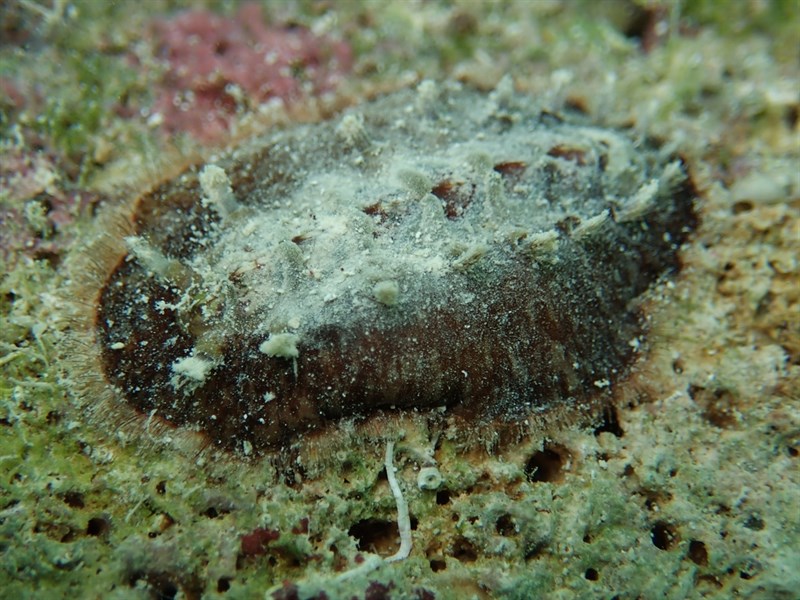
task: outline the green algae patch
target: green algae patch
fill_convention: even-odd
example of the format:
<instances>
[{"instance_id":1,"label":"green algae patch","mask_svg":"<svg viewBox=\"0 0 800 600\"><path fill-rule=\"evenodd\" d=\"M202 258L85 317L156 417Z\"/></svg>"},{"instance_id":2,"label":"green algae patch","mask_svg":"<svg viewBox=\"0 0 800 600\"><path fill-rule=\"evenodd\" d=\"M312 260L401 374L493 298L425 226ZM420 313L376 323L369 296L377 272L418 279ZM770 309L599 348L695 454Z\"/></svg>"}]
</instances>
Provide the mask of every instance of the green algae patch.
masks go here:
<instances>
[{"instance_id":1,"label":"green algae patch","mask_svg":"<svg viewBox=\"0 0 800 600\"><path fill-rule=\"evenodd\" d=\"M4 474L0 491L0 545L5 553L0 575L5 592L16 597L183 597L242 598L283 591L311 598L328 585L344 598L370 591L393 597L457 598L489 593L502 598L608 598L624 589L634 594L700 598L794 597L797 587L797 464L800 442L798 398L797 255L797 62L792 54L798 18L781 3L682 3L667 37L644 52L630 27L631 4L590 3L597 19L578 19L575 3L523 2L491 7L429 3L384 11L368 3L348 3L332 11L314 2L291 5L304 25L346 30L357 46L359 79L405 85L422 77L455 77L491 88L513 63L518 84L545 98L563 100L619 125L631 123L676 143L709 187L698 242L686 252L684 278L663 294L650 337L653 347L645 370L636 372L639 395L622 403L594 429L554 432L501 455L462 454L451 439L409 431L396 450L397 476L410 504L414 545L410 560L385 569L343 577L376 547L389 554L397 543L395 504L382 474L383 443L375 441L330 453L336 468L309 473L300 464L290 473L201 462L155 445L138 446L117 427L87 427L69 399L74 389L59 382L60 361L54 351L64 325L60 307L48 300L63 287L62 266L20 260L4 281L0 301L0 454ZM53 12L66 25L59 34L66 46L95 50L106 34L119 49L140 40L146 19L127 3L78 2L55 4L76 7L87 23ZM76 156L107 189L160 169L154 126L141 123L108 155ZM2 75L37 82L46 97L81 97L71 85L48 85L47 62L37 49L51 45L37 13L30 13L35 35L27 48L2 46ZM15 135L37 120L42 108L29 103L24 119L10 95L0 99L4 135ZM419 490L417 476L429 463L433 457L443 480L437 490ZM132 131L119 115L100 115L101 131ZM104 148L96 129L75 147ZM246 535L262 552L239 559ZM636 3L662 23L658 3ZM37 147L37 138L22 136L26 151ZM63 181L74 181L75 167L62 169ZM152 11L180 8L167 2Z\"/></svg>"}]
</instances>

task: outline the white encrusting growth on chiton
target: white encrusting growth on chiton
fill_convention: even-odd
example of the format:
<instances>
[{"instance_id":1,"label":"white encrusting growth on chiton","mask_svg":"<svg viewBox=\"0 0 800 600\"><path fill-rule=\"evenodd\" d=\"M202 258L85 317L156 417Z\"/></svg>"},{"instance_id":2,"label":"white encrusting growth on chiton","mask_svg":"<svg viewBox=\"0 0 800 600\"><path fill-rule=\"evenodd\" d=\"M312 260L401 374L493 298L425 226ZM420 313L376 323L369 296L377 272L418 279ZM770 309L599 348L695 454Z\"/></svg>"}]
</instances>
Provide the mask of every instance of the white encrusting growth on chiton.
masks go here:
<instances>
[{"instance_id":1,"label":"white encrusting growth on chiton","mask_svg":"<svg viewBox=\"0 0 800 600\"><path fill-rule=\"evenodd\" d=\"M188 266L176 259L170 258L157 249L144 238L137 236L130 236L125 238L125 242L131 255L149 272L165 282L180 288L187 288L190 284L199 280L197 274Z\"/></svg>"},{"instance_id":2,"label":"white encrusting growth on chiton","mask_svg":"<svg viewBox=\"0 0 800 600\"><path fill-rule=\"evenodd\" d=\"M617 213L617 222L624 223L639 219L652 210L656 204L659 188L659 184L657 179L652 179L642 185L632 197L623 205Z\"/></svg>"},{"instance_id":3,"label":"white encrusting growth on chiton","mask_svg":"<svg viewBox=\"0 0 800 600\"><path fill-rule=\"evenodd\" d=\"M554 252L558 246L558 232L554 230L543 231L532 234L528 237L530 250L534 254L547 253Z\"/></svg>"},{"instance_id":4,"label":"white encrusting growth on chiton","mask_svg":"<svg viewBox=\"0 0 800 600\"><path fill-rule=\"evenodd\" d=\"M399 296L400 290L398 283L392 280L384 280L384 281L377 282L373 288L373 293L374 297L378 302L387 306L393 306L397 304Z\"/></svg>"},{"instance_id":5,"label":"white encrusting growth on chiton","mask_svg":"<svg viewBox=\"0 0 800 600\"><path fill-rule=\"evenodd\" d=\"M367 143L369 139L364 124L364 118L362 114L349 113L343 116L336 128L336 134L349 146L361 146Z\"/></svg>"},{"instance_id":6,"label":"white encrusting growth on chiton","mask_svg":"<svg viewBox=\"0 0 800 600\"><path fill-rule=\"evenodd\" d=\"M192 355L178 359L172 364L171 369L173 373L172 384L176 390L184 389L185 393L190 393L195 389L203 385L209 373L215 366L214 362L203 357L193 353Z\"/></svg>"},{"instance_id":7,"label":"white encrusting growth on chiton","mask_svg":"<svg viewBox=\"0 0 800 600\"><path fill-rule=\"evenodd\" d=\"M420 82L416 90L416 109L421 112L426 112L435 106L441 95L441 88L435 81L427 79Z\"/></svg>"},{"instance_id":8,"label":"white encrusting growth on chiton","mask_svg":"<svg viewBox=\"0 0 800 600\"><path fill-rule=\"evenodd\" d=\"M468 248L455 259L452 264L452 268L458 271L466 270L479 261L482 257L486 255L489 250L489 246L483 243L478 243Z\"/></svg>"},{"instance_id":9,"label":"white encrusting growth on chiton","mask_svg":"<svg viewBox=\"0 0 800 600\"><path fill-rule=\"evenodd\" d=\"M684 182L687 178L687 173L682 165L681 161L676 160L667 164L664 169L659 178L659 191L663 193L673 192L675 187Z\"/></svg>"},{"instance_id":10,"label":"white encrusting growth on chiton","mask_svg":"<svg viewBox=\"0 0 800 600\"><path fill-rule=\"evenodd\" d=\"M610 214L607 208L599 214L583 221L573 230L573 237L578 240L584 237L594 234L599 233L602 229L604 225L610 222Z\"/></svg>"},{"instance_id":11,"label":"white encrusting growth on chiton","mask_svg":"<svg viewBox=\"0 0 800 600\"><path fill-rule=\"evenodd\" d=\"M397 180L402 185L411 193L414 198L418 200L427 196L435 183L429 176L424 173L415 170L403 169L397 173Z\"/></svg>"},{"instance_id":12,"label":"white encrusting growth on chiton","mask_svg":"<svg viewBox=\"0 0 800 600\"><path fill-rule=\"evenodd\" d=\"M299 356L299 350L297 347L300 338L297 334L289 333L282 333L278 334L270 334L269 338L260 344L259 351L271 357L283 358L292 360L293 373L296 379L298 373L297 360Z\"/></svg>"},{"instance_id":13,"label":"white encrusting growth on chiton","mask_svg":"<svg viewBox=\"0 0 800 600\"><path fill-rule=\"evenodd\" d=\"M270 334L269 338L259 346L259 351L271 357L291 358L296 359L299 355L299 350L296 345L300 339L298 335L290 333L282 333L278 334Z\"/></svg>"},{"instance_id":14,"label":"white encrusting growth on chiton","mask_svg":"<svg viewBox=\"0 0 800 600\"><path fill-rule=\"evenodd\" d=\"M648 213L656 209L660 198L672 193L673 189L685 180L687 175L679 161L673 161L665 166L659 178L653 178L643 183L633 196L617 211L616 218L617 222L624 223L642 218Z\"/></svg>"},{"instance_id":15,"label":"white encrusting growth on chiton","mask_svg":"<svg viewBox=\"0 0 800 600\"><path fill-rule=\"evenodd\" d=\"M124 239L130 252L142 265L146 269L153 274L162 278L166 278L175 261L167 257L143 238L135 236L130 236Z\"/></svg>"},{"instance_id":16,"label":"white encrusting growth on chiton","mask_svg":"<svg viewBox=\"0 0 800 600\"><path fill-rule=\"evenodd\" d=\"M199 174L199 180L203 195L203 203L214 208L219 215L224 219L231 213L238 209L238 204L232 190L231 183L224 169L214 164L207 164Z\"/></svg>"}]
</instances>

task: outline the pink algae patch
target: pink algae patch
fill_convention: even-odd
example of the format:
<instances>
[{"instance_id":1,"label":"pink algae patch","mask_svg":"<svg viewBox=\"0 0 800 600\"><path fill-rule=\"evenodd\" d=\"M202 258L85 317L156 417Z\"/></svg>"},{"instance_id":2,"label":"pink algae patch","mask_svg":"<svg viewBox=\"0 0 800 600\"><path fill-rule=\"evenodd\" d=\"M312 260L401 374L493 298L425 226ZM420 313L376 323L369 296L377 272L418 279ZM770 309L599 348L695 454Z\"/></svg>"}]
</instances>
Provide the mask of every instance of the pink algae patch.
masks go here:
<instances>
[{"instance_id":1,"label":"pink algae patch","mask_svg":"<svg viewBox=\"0 0 800 600\"><path fill-rule=\"evenodd\" d=\"M253 556L265 554L269 543L280 538L280 531L264 528L255 528L252 532L241 537L241 553L245 556Z\"/></svg>"},{"instance_id":2,"label":"pink algae patch","mask_svg":"<svg viewBox=\"0 0 800 600\"><path fill-rule=\"evenodd\" d=\"M304 27L266 24L259 5L244 4L234 18L224 17L205 10L191 10L154 24L159 56L166 60L167 71L153 109L168 133L187 132L203 142L218 139L227 131L232 117L239 107L257 104L278 98L287 104L332 90L352 66L352 55L349 45L325 35L318 35Z\"/></svg>"},{"instance_id":3,"label":"pink algae patch","mask_svg":"<svg viewBox=\"0 0 800 600\"><path fill-rule=\"evenodd\" d=\"M25 96L10 78L0 77L0 106L5 105L16 110L21 109L25 103Z\"/></svg>"},{"instance_id":4,"label":"pink algae patch","mask_svg":"<svg viewBox=\"0 0 800 600\"><path fill-rule=\"evenodd\" d=\"M59 181L59 172L53 158L42 152L25 151L13 148L0 151L0 263L7 267L15 264L21 255L57 262L72 238L68 233L68 227L80 212L87 209L98 201L96 194L80 190L65 190Z\"/></svg>"}]
</instances>

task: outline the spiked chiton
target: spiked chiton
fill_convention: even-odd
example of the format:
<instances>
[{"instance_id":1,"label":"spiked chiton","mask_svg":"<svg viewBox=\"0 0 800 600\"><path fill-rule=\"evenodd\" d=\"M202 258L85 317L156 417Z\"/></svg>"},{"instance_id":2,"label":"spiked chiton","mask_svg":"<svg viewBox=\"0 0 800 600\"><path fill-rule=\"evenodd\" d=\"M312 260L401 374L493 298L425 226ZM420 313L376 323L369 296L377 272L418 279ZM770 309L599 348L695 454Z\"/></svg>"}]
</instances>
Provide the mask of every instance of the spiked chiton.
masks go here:
<instances>
[{"instance_id":1,"label":"spiked chiton","mask_svg":"<svg viewBox=\"0 0 800 600\"><path fill-rule=\"evenodd\" d=\"M513 423L556 406L593 406L628 375L634 354L631 342L643 333L636 300L663 274L678 268L677 250L694 224L693 191L680 162L632 133L589 125L583 118L544 111L529 97L500 89L489 95L451 85L423 84L417 91L402 91L353 109L333 121L296 127L251 140L209 164L191 169L136 200L125 248L97 297L94 333L105 378L118 399L144 415L203 433L215 447L258 453L284 448L341 420L367 420L386 413L440 411L467 424Z\"/></svg>"}]
</instances>

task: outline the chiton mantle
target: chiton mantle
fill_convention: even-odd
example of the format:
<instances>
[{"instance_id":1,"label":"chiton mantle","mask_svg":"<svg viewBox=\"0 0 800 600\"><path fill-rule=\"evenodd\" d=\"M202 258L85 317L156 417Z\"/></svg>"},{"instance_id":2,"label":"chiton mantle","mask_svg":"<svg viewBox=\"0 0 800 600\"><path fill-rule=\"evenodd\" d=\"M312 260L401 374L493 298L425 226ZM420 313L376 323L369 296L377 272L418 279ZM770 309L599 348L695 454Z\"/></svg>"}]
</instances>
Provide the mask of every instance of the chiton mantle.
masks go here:
<instances>
[{"instance_id":1,"label":"chiton mantle","mask_svg":"<svg viewBox=\"0 0 800 600\"><path fill-rule=\"evenodd\" d=\"M281 450L338 424L405 412L443 414L467 428L514 424L557 406L581 410L601 402L628 377L643 330L639 304L650 285L680 267L678 250L695 225L693 188L680 161L632 131L597 127L581 116L544 109L535 99L502 86L489 95L456 85L425 82L416 90L402 90L354 108L329 121L269 132L159 185L134 200L119 246L94 299L92 334L105 384L116 402L153 421L200 433L213 446L249 455Z\"/></svg>"}]
</instances>

